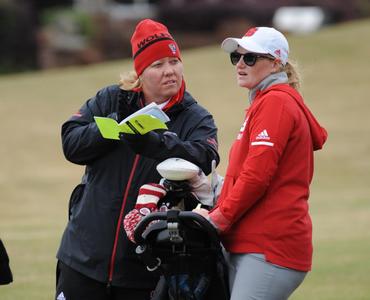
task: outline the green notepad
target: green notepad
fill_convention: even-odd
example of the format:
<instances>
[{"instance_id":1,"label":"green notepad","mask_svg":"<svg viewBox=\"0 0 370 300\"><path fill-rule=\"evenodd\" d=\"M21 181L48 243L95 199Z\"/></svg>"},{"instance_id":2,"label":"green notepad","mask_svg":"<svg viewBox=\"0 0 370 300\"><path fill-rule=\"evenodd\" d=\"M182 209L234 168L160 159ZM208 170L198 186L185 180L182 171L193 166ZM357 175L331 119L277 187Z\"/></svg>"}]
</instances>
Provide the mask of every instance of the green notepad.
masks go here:
<instances>
[{"instance_id":1,"label":"green notepad","mask_svg":"<svg viewBox=\"0 0 370 300\"><path fill-rule=\"evenodd\" d=\"M123 123L118 124L115 120L110 118L102 117L95 116L94 118L97 125L103 137L107 139L112 139L119 140L119 133L121 132L131 134L144 134L150 131L158 129L167 129L166 124L161 120L151 115L144 114L135 116Z\"/></svg>"}]
</instances>

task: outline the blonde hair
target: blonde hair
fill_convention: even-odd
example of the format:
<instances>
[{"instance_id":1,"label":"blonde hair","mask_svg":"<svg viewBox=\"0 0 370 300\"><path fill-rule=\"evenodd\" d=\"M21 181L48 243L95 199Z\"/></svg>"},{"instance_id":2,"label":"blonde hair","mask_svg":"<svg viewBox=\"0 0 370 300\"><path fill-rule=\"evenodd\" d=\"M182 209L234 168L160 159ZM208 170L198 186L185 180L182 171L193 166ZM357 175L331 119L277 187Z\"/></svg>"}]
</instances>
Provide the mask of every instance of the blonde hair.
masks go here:
<instances>
[{"instance_id":1,"label":"blonde hair","mask_svg":"<svg viewBox=\"0 0 370 300\"><path fill-rule=\"evenodd\" d=\"M301 76L298 70L298 66L296 62L288 61L285 66L283 66L281 71L283 71L287 74L288 78L288 84L292 87L298 91L301 85Z\"/></svg>"},{"instance_id":2,"label":"blonde hair","mask_svg":"<svg viewBox=\"0 0 370 300\"><path fill-rule=\"evenodd\" d=\"M120 78L119 85L121 89L129 91L134 89L137 88L141 88L142 84L140 78L135 71L130 71L130 72L123 74L120 75Z\"/></svg>"}]
</instances>

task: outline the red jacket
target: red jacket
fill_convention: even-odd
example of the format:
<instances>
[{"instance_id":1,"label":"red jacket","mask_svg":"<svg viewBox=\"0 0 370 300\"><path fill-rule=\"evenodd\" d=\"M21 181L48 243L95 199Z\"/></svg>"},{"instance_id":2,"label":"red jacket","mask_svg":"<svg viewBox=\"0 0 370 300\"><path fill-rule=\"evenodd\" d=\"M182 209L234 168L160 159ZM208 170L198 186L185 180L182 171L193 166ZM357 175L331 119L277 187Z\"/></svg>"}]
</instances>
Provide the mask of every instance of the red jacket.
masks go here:
<instances>
[{"instance_id":1,"label":"red jacket","mask_svg":"<svg viewBox=\"0 0 370 300\"><path fill-rule=\"evenodd\" d=\"M257 94L251 106L246 112L246 118L238 136L231 149L229 156L229 164L225 177L223 188L216 208L210 214L211 220L218 226L222 233L222 238L225 248L231 253L263 253L269 262L282 266L302 271L309 271L311 267L312 255L312 227L308 204L309 188L313 174L313 151L321 149L327 137L325 129L321 127L304 103L299 93L287 84L276 84Z\"/></svg>"}]
</instances>

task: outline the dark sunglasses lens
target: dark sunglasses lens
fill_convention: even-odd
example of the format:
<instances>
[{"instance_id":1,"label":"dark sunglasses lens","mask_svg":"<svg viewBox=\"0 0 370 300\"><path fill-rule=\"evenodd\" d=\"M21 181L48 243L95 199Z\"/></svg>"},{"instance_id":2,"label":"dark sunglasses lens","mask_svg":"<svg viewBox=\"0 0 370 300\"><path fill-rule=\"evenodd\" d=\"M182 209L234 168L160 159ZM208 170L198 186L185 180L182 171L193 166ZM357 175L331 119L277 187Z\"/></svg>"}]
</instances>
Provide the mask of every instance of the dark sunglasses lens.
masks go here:
<instances>
[{"instance_id":1,"label":"dark sunglasses lens","mask_svg":"<svg viewBox=\"0 0 370 300\"><path fill-rule=\"evenodd\" d=\"M241 54L237 52L232 52L234 53L230 53L231 64L235 65L239 62L241 57L243 56L243 60L246 65L250 66L254 66L257 60L257 56L255 54L251 53Z\"/></svg>"},{"instance_id":2,"label":"dark sunglasses lens","mask_svg":"<svg viewBox=\"0 0 370 300\"><path fill-rule=\"evenodd\" d=\"M230 53L230 59L232 64L235 65L238 63L242 55L240 53L234 52L232 53Z\"/></svg>"},{"instance_id":3,"label":"dark sunglasses lens","mask_svg":"<svg viewBox=\"0 0 370 300\"><path fill-rule=\"evenodd\" d=\"M243 58L245 64L249 66L253 66L256 62L257 58L257 56L252 53L246 53Z\"/></svg>"}]
</instances>

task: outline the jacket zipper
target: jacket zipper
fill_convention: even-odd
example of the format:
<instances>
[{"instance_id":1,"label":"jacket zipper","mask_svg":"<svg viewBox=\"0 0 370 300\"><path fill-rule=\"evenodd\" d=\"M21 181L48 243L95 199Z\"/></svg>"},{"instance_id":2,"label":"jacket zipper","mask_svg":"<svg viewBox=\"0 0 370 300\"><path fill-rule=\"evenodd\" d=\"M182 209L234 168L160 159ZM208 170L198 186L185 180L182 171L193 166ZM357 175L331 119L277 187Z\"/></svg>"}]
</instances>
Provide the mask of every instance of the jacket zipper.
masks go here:
<instances>
[{"instance_id":1,"label":"jacket zipper","mask_svg":"<svg viewBox=\"0 0 370 300\"><path fill-rule=\"evenodd\" d=\"M108 290L110 288L113 277L114 269L114 264L116 256L118 241L119 236L122 222L124 213L124 209L126 205L127 200L128 192L131 186L132 181L138 162L140 155L136 154L127 185L125 190L121 208L117 226L116 231L114 243L110 261L109 268L109 274L107 286Z\"/></svg>"}]
</instances>

